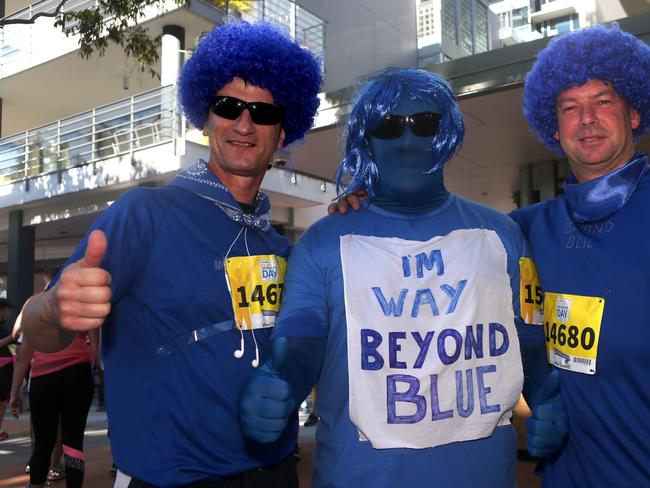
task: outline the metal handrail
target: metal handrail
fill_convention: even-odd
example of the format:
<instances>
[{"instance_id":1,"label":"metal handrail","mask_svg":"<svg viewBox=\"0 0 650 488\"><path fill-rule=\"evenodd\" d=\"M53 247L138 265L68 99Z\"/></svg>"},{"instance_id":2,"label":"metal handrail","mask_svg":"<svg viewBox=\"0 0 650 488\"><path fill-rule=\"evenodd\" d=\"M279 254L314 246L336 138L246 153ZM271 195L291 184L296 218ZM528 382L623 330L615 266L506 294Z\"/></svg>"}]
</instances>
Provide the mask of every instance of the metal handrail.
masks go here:
<instances>
[{"instance_id":1,"label":"metal handrail","mask_svg":"<svg viewBox=\"0 0 650 488\"><path fill-rule=\"evenodd\" d=\"M57 121L53 123L0 139L0 186L92 163L101 160L130 153L137 150L173 141L177 136L179 127L175 88L171 85L152 90L75 115Z\"/></svg>"},{"instance_id":2,"label":"metal handrail","mask_svg":"<svg viewBox=\"0 0 650 488\"><path fill-rule=\"evenodd\" d=\"M293 1L289 0L258 0L251 3L251 8L249 12L241 12L240 15L244 20L253 21L262 19L271 21L286 28L291 36L302 44L315 54L323 57L324 49L324 43L325 21Z\"/></svg>"}]
</instances>

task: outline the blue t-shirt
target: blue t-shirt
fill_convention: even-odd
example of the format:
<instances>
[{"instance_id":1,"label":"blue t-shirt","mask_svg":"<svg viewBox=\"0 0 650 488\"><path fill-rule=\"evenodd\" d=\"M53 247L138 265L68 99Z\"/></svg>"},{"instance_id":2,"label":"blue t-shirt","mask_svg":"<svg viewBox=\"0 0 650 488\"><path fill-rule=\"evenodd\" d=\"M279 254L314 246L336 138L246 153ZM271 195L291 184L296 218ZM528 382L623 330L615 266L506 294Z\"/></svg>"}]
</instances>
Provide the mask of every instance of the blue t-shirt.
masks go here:
<instances>
[{"instance_id":1,"label":"blue t-shirt","mask_svg":"<svg viewBox=\"0 0 650 488\"><path fill-rule=\"evenodd\" d=\"M650 226L646 225L650 203L650 177L646 172L627 203L615 213L603 219L581 224L574 221L569 215L566 198L562 196L516 211L513 216L529 240L540 277L541 286L546 295L546 314L558 307L556 302L549 302L550 294L563 294L559 314L565 314L572 326L568 295L605 299L598 341L594 375L560 369L561 393L569 414L569 431L567 443L556 458L548 461L543 471L543 485L550 487L631 487L650 486L650 379L650 313L645 309L650 295ZM549 341L553 332L551 319L548 332ZM591 333L584 337L591 342Z\"/></svg>"},{"instance_id":2,"label":"blue t-shirt","mask_svg":"<svg viewBox=\"0 0 650 488\"><path fill-rule=\"evenodd\" d=\"M504 260L498 265L487 261L485 266L506 289L506 316L513 331L515 322L522 345L537 345L540 336L514 317L519 315L519 257L527 254L526 243L515 223L505 215L451 194L447 201L434 211L425 214L411 215L388 212L371 205L363 211L323 218L310 228L295 247L290 258L282 307L275 334L291 338L306 337L322 337L325 350L318 385L317 411L320 417L314 461L313 488L367 486L392 488L398 485L413 487L445 486L502 488L514 485L516 435L507 421L482 438L424 448L374 448L368 441L360 439L360 433L350 417L351 384L348 351L357 336L348 337L349 322L347 318L344 276L341 248L345 239L359 237L398 238L397 245L407 241L426 242L437 236L447 236L460 229L483 229L494 237L503 251ZM449 312L483 305L463 300L460 282L454 281L446 294L441 286L418 291L423 298L412 309L408 290L401 308L397 295L389 296L379 283L368 283L386 309L392 308L392 313L418 314L421 344L427 330L433 335L443 333L436 325L438 318ZM419 259L415 256L404 256L404 273L437 273L441 285L452 270L464 267L462 253L451 263L444 252L438 256L435 250ZM401 361L411 335L388 337L388 332L373 332L385 344L392 340L401 345L394 348L394 356L382 349L383 360L394 367L397 374L404 371ZM518 396L521 386L521 360L511 372L500 370L487 380L495 392L499 384L512 386ZM434 339L427 358L419 363L426 369L427 361L448 360L451 377L459 366L449 355L451 350L435 352ZM432 422L433 392L420 391L426 411L418 426ZM457 412L436 415L458 418L468 399L463 391L457 395L461 399ZM353 274L362 279L368 266L360 262ZM379 356L374 352L364 356L371 370ZM477 291L488 304L491 298L489 286ZM394 417L394 423L413 415L408 408ZM509 343L518 353L519 342L515 332ZM376 268L385 267L390 258L374 261ZM464 372L456 373L456 380L466 387ZM450 391L436 391L439 402ZM486 340L490 312L484 317ZM449 302L452 296L460 297L454 306ZM469 282L464 285L467 293L474 284ZM371 296L372 307L378 308L375 298ZM353 290L352 296L359 297L360 290ZM462 323L470 329L478 324ZM504 344L498 339L495 348Z\"/></svg>"},{"instance_id":3,"label":"blue t-shirt","mask_svg":"<svg viewBox=\"0 0 650 488\"><path fill-rule=\"evenodd\" d=\"M229 257L271 253L286 258L291 244L273 230L265 232L242 228L205 196L210 197L209 184L198 197L177 178L169 187L136 189L126 194L107 209L91 229L101 229L107 234L108 250L102 265L111 273L112 309L102 329L107 408L113 457L120 470L133 477L160 487L178 486L209 478L228 476L278 462L291 453L296 441L297 423L292 421L277 442L265 445L250 443L241 434L238 410L240 392L254 370L255 346L251 331L244 331L245 353L239 360L232 353L240 347L240 331L235 328L231 301L224 277L224 259L230 247ZM262 362L267 359L271 329L254 331ZM86 244L85 237L69 261L77 261L83 254Z\"/></svg>"}]
</instances>

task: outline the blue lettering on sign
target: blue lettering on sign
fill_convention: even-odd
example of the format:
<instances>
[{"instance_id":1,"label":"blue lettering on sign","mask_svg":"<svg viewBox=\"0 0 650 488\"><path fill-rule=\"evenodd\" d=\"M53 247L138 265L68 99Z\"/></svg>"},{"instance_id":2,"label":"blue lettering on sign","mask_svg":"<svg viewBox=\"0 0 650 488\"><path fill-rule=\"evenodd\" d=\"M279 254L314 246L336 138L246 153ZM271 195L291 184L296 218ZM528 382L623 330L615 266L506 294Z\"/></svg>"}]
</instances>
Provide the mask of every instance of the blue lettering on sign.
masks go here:
<instances>
[{"instance_id":1,"label":"blue lettering on sign","mask_svg":"<svg viewBox=\"0 0 650 488\"><path fill-rule=\"evenodd\" d=\"M428 254L424 253L419 253L415 255L416 267L416 274L418 278L423 278L425 269L430 271L436 268L438 277L444 275L444 265L441 250L435 249ZM411 277L411 262L412 258L410 254L401 258L402 263L403 277Z\"/></svg>"},{"instance_id":2,"label":"blue lettering on sign","mask_svg":"<svg viewBox=\"0 0 650 488\"><path fill-rule=\"evenodd\" d=\"M437 332L436 347L430 347L436 333L428 330L424 336L418 331L408 333L399 331L388 332L388 344L383 346L384 350L380 352L380 346L384 343L382 333L372 329L361 329L360 333L361 345L361 365L363 370L380 370L384 365L384 355L388 354L389 366L393 368L402 369L410 367L420 370L432 350L442 364L449 365L458 361L462 352L464 360L481 359L488 352L490 357L497 357L505 354L509 349L509 338L507 329L499 323L490 323L488 327L488 335L484 334L484 325L480 323L474 326L468 325L465 329L465 337L459 330L448 328ZM413 348L417 346L418 350L417 356L411 365L399 359L405 347Z\"/></svg>"},{"instance_id":3,"label":"blue lettering on sign","mask_svg":"<svg viewBox=\"0 0 650 488\"><path fill-rule=\"evenodd\" d=\"M389 316L392 315L396 317L400 317L402 315L403 307L406 296L408 292L408 289L401 289L399 297L397 302L391 297L389 302L387 302L380 287L371 287L380 305L385 316Z\"/></svg>"},{"instance_id":4,"label":"blue lettering on sign","mask_svg":"<svg viewBox=\"0 0 650 488\"><path fill-rule=\"evenodd\" d=\"M378 332L371 329L361 329L361 370L378 370L382 368L384 364L383 356L376 350L382 342L382 336Z\"/></svg>"},{"instance_id":5,"label":"blue lettering on sign","mask_svg":"<svg viewBox=\"0 0 650 488\"><path fill-rule=\"evenodd\" d=\"M434 331L429 331L423 340L419 332L412 332L412 335L420 349L420 351L414 363L413 368L422 368L425 359L427 354L432 340L434 335Z\"/></svg>"},{"instance_id":6,"label":"blue lettering on sign","mask_svg":"<svg viewBox=\"0 0 650 488\"><path fill-rule=\"evenodd\" d=\"M467 280L462 280L458 282L456 289L447 284L444 284L439 287L452 299L446 313L449 314L454 312L458 303L458 301L467 282Z\"/></svg>"},{"instance_id":7,"label":"blue lettering on sign","mask_svg":"<svg viewBox=\"0 0 650 488\"><path fill-rule=\"evenodd\" d=\"M454 363L459 357L461 351L462 339L461 333L454 329L445 329L438 334L437 342L438 354L442 363L447 365ZM452 351L451 355L447 353L445 341L447 337L451 337L453 340Z\"/></svg>"},{"instance_id":8,"label":"blue lettering on sign","mask_svg":"<svg viewBox=\"0 0 650 488\"><path fill-rule=\"evenodd\" d=\"M425 304L429 305L433 316L440 315L434 298L432 294L430 289L421 289L416 291L416 294L411 314L411 318L417 318L419 314L420 305Z\"/></svg>"},{"instance_id":9,"label":"blue lettering on sign","mask_svg":"<svg viewBox=\"0 0 650 488\"><path fill-rule=\"evenodd\" d=\"M496 372L496 365L491 365L487 366L480 366L476 368L477 372L477 378L478 392L481 414L500 412L500 404L492 405L488 405L487 400L487 395L491 392L491 388L485 386L484 379L484 374Z\"/></svg>"},{"instance_id":10,"label":"blue lettering on sign","mask_svg":"<svg viewBox=\"0 0 650 488\"><path fill-rule=\"evenodd\" d=\"M480 413L484 415L501 411L500 404L490 405L487 398L493 389L485 385L485 375L496 372L496 365L478 366L474 375L474 369L458 370L454 372L455 384L455 402L453 401L454 393L444 389L440 389L438 383L438 374L430 374L429 406L427 403L427 398L419 393L421 383L417 377L405 374L388 375L386 379L387 403L387 423L392 424L412 424L423 421L428 407L431 412L431 421L438 421L454 417L454 409L441 410L441 404L447 405L455 403L455 408L459 416L466 418L473 414L475 410L475 380L479 399ZM398 415L397 409L399 402L411 404L408 409L415 412L408 415ZM399 384L406 385L406 391L404 385L398 388ZM446 401L443 396L447 396Z\"/></svg>"},{"instance_id":11,"label":"blue lettering on sign","mask_svg":"<svg viewBox=\"0 0 650 488\"><path fill-rule=\"evenodd\" d=\"M476 337L473 331L473 326L470 325L466 327L465 354L465 359L468 360L472 358L472 350L476 358L483 358L483 324L479 323L480 324L476 324Z\"/></svg>"},{"instance_id":12,"label":"blue lettering on sign","mask_svg":"<svg viewBox=\"0 0 650 488\"><path fill-rule=\"evenodd\" d=\"M380 287L373 287L371 288L384 315L388 316L401 317L410 290L406 288L402 288L397 299L391 296L387 300L386 296ZM440 313L432 289L428 288L424 288L415 290L411 312L411 317L416 318L420 315L422 305L425 310L430 310L432 316L438 316ZM460 280L455 287L448 284L440 285L440 289L450 298L449 304L445 313L450 314L456 310L461 296L467 284L467 280Z\"/></svg>"},{"instance_id":13,"label":"blue lettering on sign","mask_svg":"<svg viewBox=\"0 0 650 488\"><path fill-rule=\"evenodd\" d=\"M438 390L438 375L433 373L430 377L430 387L431 409L432 415L431 419L434 421L453 417L453 413L451 410L441 411L440 406Z\"/></svg>"},{"instance_id":14,"label":"blue lettering on sign","mask_svg":"<svg viewBox=\"0 0 650 488\"><path fill-rule=\"evenodd\" d=\"M489 323L489 338L490 356L494 357L499 356L503 354L508 350L509 346L509 339L508 335L507 330L502 324L496 323ZM497 332L501 337L501 345L497 348Z\"/></svg>"},{"instance_id":15,"label":"blue lettering on sign","mask_svg":"<svg viewBox=\"0 0 650 488\"><path fill-rule=\"evenodd\" d=\"M407 277L411 276L411 272L409 258L410 260L410 255L406 256L402 256L402 261L403 277Z\"/></svg>"},{"instance_id":16,"label":"blue lettering on sign","mask_svg":"<svg viewBox=\"0 0 650 488\"><path fill-rule=\"evenodd\" d=\"M401 349L401 345L396 342L400 339L406 339L406 332L389 332L389 367L396 369L406 369L407 367L406 363L401 361L397 361L397 354Z\"/></svg>"},{"instance_id":17,"label":"blue lettering on sign","mask_svg":"<svg viewBox=\"0 0 650 488\"><path fill-rule=\"evenodd\" d=\"M387 420L388 424L411 424L419 422L425 417L426 411L426 400L423 396L418 394L420 383L416 377L408 375L388 375L386 379L387 383ZM416 408L415 414L410 415L397 415L397 402L407 402L413 404ZM408 384L408 389L404 392L397 392L397 382Z\"/></svg>"},{"instance_id":18,"label":"blue lettering on sign","mask_svg":"<svg viewBox=\"0 0 650 488\"><path fill-rule=\"evenodd\" d=\"M455 371L456 389L456 404L458 413L461 417L466 418L470 416L474 409L474 401L473 378L472 370L470 369L465 370L466 377L467 408L465 405L463 391L463 378L462 371Z\"/></svg>"}]
</instances>

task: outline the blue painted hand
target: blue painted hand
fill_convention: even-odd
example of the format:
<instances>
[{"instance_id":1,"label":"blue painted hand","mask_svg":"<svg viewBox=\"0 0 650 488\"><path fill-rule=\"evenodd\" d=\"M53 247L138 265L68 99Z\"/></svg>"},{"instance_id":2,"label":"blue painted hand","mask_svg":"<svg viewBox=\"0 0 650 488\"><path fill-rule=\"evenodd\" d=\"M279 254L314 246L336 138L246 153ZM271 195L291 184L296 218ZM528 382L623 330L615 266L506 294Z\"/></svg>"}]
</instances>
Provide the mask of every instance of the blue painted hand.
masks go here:
<instances>
[{"instance_id":1,"label":"blue painted hand","mask_svg":"<svg viewBox=\"0 0 650 488\"><path fill-rule=\"evenodd\" d=\"M558 370L553 370L547 377L543 386L533 407L533 414L527 421L527 448L531 455L537 458L544 458L556 454L564 444L568 433L568 417L565 406L560 395L560 379Z\"/></svg>"}]
</instances>

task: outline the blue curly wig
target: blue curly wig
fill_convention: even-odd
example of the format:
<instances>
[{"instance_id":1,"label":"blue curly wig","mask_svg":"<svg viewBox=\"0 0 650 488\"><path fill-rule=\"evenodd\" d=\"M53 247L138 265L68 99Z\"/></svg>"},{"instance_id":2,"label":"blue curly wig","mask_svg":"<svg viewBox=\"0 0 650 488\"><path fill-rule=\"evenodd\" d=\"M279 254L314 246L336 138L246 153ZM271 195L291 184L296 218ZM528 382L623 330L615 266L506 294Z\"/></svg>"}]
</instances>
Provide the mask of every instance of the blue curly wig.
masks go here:
<instances>
[{"instance_id":1,"label":"blue curly wig","mask_svg":"<svg viewBox=\"0 0 650 488\"><path fill-rule=\"evenodd\" d=\"M600 80L611 84L618 95L625 99L629 106L637 110L641 116L640 126L633 132L635 140L642 136L650 126L650 47L632 35L622 31L616 26L609 28L602 26L596 26L571 32L551 40L546 48L538 54L536 62L526 77L523 103L525 115L536 136L551 149L561 155L564 154L559 142L553 137L557 130L556 114L555 109L557 96L563 91L571 87L585 84L589 79Z\"/></svg>"},{"instance_id":2,"label":"blue curly wig","mask_svg":"<svg viewBox=\"0 0 650 488\"><path fill-rule=\"evenodd\" d=\"M269 90L276 104L285 110L283 125L285 133L284 146L302 137L311 128L319 103L318 93L322 80L319 59L309 51L293 41L277 27L267 22L250 23L243 21L233 21L226 24L218 26L202 39L192 56L183 67L179 81L179 100L187 118L196 128L203 128L209 113L209 105L216 92L237 76L256 86Z\"/></svg>"},{"instance_id":3,"label":"blue curly wig","mask_svg":"<svg viewBox=\"0 0 650 488\"><path fill-rule=\"evenodd\" d=\"M367 191L370 197L374 196L373 187L379 176L370 145L371 132L387 114L392 113L402 96L406 96L415 101L434 101L443 111L438 131L432 142L431 168L427 173L433 173L449 161L460 148L464 137L464 121L450 84L443 78L433 73L421 70L390 67L385 70L368 78L357 95L347 126L346 153L336 174L337 193L341 196L363 189Z\"/></svg>"}]
</instances>

